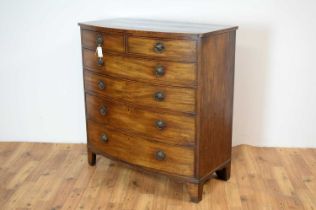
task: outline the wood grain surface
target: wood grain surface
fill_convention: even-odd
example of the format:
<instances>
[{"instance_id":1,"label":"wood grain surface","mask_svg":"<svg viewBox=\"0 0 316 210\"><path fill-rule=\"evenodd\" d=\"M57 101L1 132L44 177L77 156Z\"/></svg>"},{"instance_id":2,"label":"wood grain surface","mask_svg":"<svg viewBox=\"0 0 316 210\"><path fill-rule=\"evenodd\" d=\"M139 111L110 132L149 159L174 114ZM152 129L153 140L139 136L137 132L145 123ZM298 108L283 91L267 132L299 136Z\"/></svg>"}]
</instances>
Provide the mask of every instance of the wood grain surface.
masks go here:
<instances>
[{"instance_id":1,"label":"wood grain surface","mask_svg":"<svg viewBox=\"0 0 316 210\"><path fill-rule=\"evenodd\" d=\"M98 75L94 74L89 71L85 71L84 74L85 84L85 88L87 91L91 91L113 99L130 102L139 105L144 105L155 108L161 108L176 111L190 113L195 113L195 90L188 88L174 88L163 86L157 86L126 80L113 78L102 75ZM162 92L165 98L161 101L156 101L154 95L158 92ZM105 87L102 91L98 86L99 81L104 82Z\"/></svg>"},{"instance_id":2,"label":"wood grain surface","mask_svg":"<svg viewBox=\"0 0 316 210\"><path fill-rule=\"evenodd\" d=\"M204 37L201 41L202 49L199 76L198 75L200 85L197 92L198 94L197 107L199 131L197 131L199 161L197 173L200 178L208 174L214 168L225 161L230 159L231 155L232 135L233 96L234 88L234 67L235 45L235 31L215 36ZM210 158L210 151L212 151L212 158Z\"/></svg>"},{"instance_id":3,"label":"wood grain surface","mask_svg":"<svg viewBox=\"0 0 316 210\"><path fill-rule=\"evenodd\" d=\"M102 46L103 50L103 51L116 52L123 52L125 51L124 38L123 34L122 34L102 33L88 30L81 30L82 47L90 49L95 50L97 46L96 41L97 36L101 36L103 40Z\"/></svg>"},{"instance_id":4,"label":"wood grain surface","mask_svg":"<svg viewBox=\"0 0 316 210\"><path fill-rule=\"evenodd\" d=\"M0 178L1 182L0 189L0 209L4 210L21 209L49 210L68 209L76 209L151 210L237 210L241 209L250 210L286 210L290 209L305 210L316 209L316 149L308 149L262 148L242 145L232 149L232 175L230 180L226 182L216 179L212 179L204 185L203 200L197 204L189 202L189 195L185 185L171 180L164 176L152 176L131 169L124 164L112 161L106 158L97 157L98 164L94 167L88 166L86 144L53 144L31 143L2 143L0 145Z\"/></svg>"},{"instance_id":5,"label":"wood grain surface","mask_svg":"<svg viewBox=\"0 0 316 210\"><path fill-rule=\"evenodd\" d=\"M189 24L160 21L120 20L108 20L108 22L100 21L80 24L82 36L82 49L85 93L101 97L108 101L100 101L90 97L86 98L86 112L90 120L88 124L88 160L91 165L95 165L96 153L127 163L136 168L146 167L144 171L166 175L179 181L187 183L188 190L192 201L198 202L202 199L203 191L203 184L212 177L214 171L219 179L228 181L231 171L232 114L233 106L234 64L236 27L222 27L213 25ZM152 161L153 151L160 144L168 153L166 163ZM105 144L100 143L100 133L103 129L116 139ZM95 43L104 47L104 55L97 59L94 53ZM153 126L157 117L162 118L160 124L168 124L165 128L158 131ZM164 73L158 77L155 72L158 65L163 66L158 70ZM159 27L161 31L149 30ZM107 131L108 127L113 127L113 131ZM101 123L94 125L91 121ZM140 30L132 30L140 26ZM164 156L164 152L156 154ZM162 113L159 116L152 113Z\"/></svg>"},{"instance_id":6,"label":"wood grain surface","mask_svg":"<svg viewBox=\"0 0 316 210\"><path fill-rule=\"evenodd\" d=\"M98 65L97 55L95 54L95 50L83 49L83 59L84 67L94 72L107 74L112 76L125 78L133 80L146 82L150 83L154 83L170 85L174 86L178 85L185 86L196 86L196 63L187 63L171 62L159 60L147 59L142 59L124 55L117 55L105 54L103 59L105 64L102 66ZM164 74L161 76L157 75L155 71L158 66L161 66L164 70Z\"/></svg>"},{"instance_id":7,"label":"wood grain surface","mask_svg":"<svg viewBox=\"0 0 316 210\"><path fill-rule=\"evenodd\" d=\"M145 136L161 142L180 145L194 145L195 141L195 118L191 116L179 115L157 112L152 112L126 105L127 104L111 101L104 98L95 96L90 94L86 94L87 110L87 118L96 122L104 124L109 124L117 129L124 130ZM166 125L162 128L157 127L156 122L160 120ZM100 112L101 107L107 110L104 116Z\"/></svg>"},{"instance_id":8,"label":"wood grain surface","mask_svg":"<svg viewBox=\"0 0 316 210\"><path fill-rule=\"evenodd\" d=\"M231 30L235 30L238 28L235 26L229 26L214 24L197 23L183 22L170 21L141 19L121 18L117 18L113 19L99 20L80 23L79 24L81 28L105 31L126 32L126 30L130 34L141 36L153 36L185 38L195 38L199 35L201 37L221 33L226 32Z\"/></svg>"},{"instance_id":9,"label":"wood grain surface","mask_svg":"<svg viewBox=\"0 0 316 210\"><path fill-rule=\"evenodd\" d=\"M141 137L128 135L122 133L103 125L88 121L88 147L97 152L106 156L109 156L134 165L163 171L169 173L192 177L194 170L194 151L192 148L176 146L172 146L156 142L149 141ZM157 159L156 156L157 152L162 152L166 155L163 159ZM101 135L107 135L107 141L105 142L100 139Z\"/></svg>"},{"instance_id":10,"label":"wood grain surface","mask_svg":"<svg viewBox=\"0 0 316 210\"><path fill-rule=\"evenodd\" d=\"M151 56L159 58L165 58L171 60L193 62L196 60L196 41L192 40L164 40L145 38L135 37L129 36L127 39L127 53L138 54L147 56ZM154 52L154 47L157 43L161 43L166 48L160 53Z\"/></svg>"}]
</instances>

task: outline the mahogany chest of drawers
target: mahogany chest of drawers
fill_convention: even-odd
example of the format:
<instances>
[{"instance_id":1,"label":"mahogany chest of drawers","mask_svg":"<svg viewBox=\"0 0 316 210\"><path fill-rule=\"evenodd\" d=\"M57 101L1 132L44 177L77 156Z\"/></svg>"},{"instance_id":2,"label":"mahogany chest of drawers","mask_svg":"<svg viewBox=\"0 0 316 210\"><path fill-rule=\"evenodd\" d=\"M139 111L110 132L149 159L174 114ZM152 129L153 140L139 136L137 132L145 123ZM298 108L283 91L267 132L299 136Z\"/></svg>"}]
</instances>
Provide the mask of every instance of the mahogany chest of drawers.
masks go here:
<instances>
[{"instance_id":1,"label":"mahogany chest of drawers","mask_svg":"<svg viewBox=\"0 0 316 210\"><path fill-rule=\"evenodd\" d=\"M202 199L203 185L215 172L220 179L227 180L230 176L233 96L235 47L236 27L228 27L216 25L122 19L115 19L80 23L84 80L88 147L88 160L90 165L95 165L97 153L112 159L121 161L144 171L167 175L172 178L185 182L192 201L197 202Z\"/></svg>"}]
</instances>

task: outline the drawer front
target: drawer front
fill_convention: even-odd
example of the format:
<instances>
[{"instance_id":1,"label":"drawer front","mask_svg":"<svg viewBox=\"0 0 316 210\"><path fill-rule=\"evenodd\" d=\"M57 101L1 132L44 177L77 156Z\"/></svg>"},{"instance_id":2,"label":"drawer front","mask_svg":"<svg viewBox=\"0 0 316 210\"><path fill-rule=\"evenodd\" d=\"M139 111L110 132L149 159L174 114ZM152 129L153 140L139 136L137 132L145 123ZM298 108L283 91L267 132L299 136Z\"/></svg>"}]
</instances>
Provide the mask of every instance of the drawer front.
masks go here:
<instances>
[{"instance_id":1,"label":"drawer front","mask_svg":"<svg viewBox=\"0 0 316 210\"><path fill-rule=\"evenodd\" d=\"M156 143L139 137L129 136L92 122L88 120L88 144L94 149L126 162L145 167L159 170L170 173L186 176L193 176L193 172L194 154L193 149L186 147L171 146L161 143Z\"/></svg>"},{"instance_id":2,"label":"drawer front","mask_svg":"<svg viewBox=\"0 0 316 210\"><path fill-rule=\"evenodd\" d=\"M144 83L136 82L127 80L123 80L115 79L110 77L97 75L89 71L84 71L85 78L85 85L86 91L91 91L96 92L114 99L122 100L139 105L149 106L153 108L161 108L176 111L191 113L195 113L195 89L185 88L166 87L160 86L148 85Z\"/></svg>"},{"instance_id":3,"label":"drawer front","mask_svg":"<svg viewBox=\"0 0 316 210\"><path fill-rule=\"evenodd\" d=\"M133 80L146 81L150 81L164 84L183 85L187 85L191 86L196 84L196 68L195 63L184 63L174 62L160 61L141 59L134 58L126 56L121 56L111 55L105 54L103 60L103 65L98 65L98 59L94 51L86 49L84 49L83 54L84 66L96 72L104 73L115 76L127 78Z\"/></svg>"},{"instance_id":4,"label":"drawer front","mask_svg":"<svg viewBox=\"0 0 316 210\"><path fill-rule=\"evenodd\" d=\"M153 56L161 58L165 58L171 60L176 60L192 62L196 61L196 40L161 40L146 38L134 37L130 36L128 39L128 52L131 53L140 54L149 56Z\"/></svg>"},{"instance_id":5,"label":"drawer front","mask_svg":"<svg viewBox=\"0 0 316 210\"><path fill-rule=\"evenodd\" d=\"M180 115L175 115L152 112L139 109L128 106L122 103L112 102L92 95L86 94L87 118L100 123L109 124L117 128L125 130L129 130L135 133L138 133L144 136L157 139L162 142L185 145L194 145L195 123L195 119L192 117Z\"/></svg>"},{"instance_id":6,"label":"drawer front","mask_svg":"<svg viewBox=\"0 0 316 210\"><path fill-rule=\"evenodd\" d=\"M82 30L81 37L82 35L82 47L87 48L95 50L99 43L101 45L104 51L124 52L125 51L124 42L124 36L121 34L106 34L93 31L86 30Z\"/></svg>"}]
</instances>

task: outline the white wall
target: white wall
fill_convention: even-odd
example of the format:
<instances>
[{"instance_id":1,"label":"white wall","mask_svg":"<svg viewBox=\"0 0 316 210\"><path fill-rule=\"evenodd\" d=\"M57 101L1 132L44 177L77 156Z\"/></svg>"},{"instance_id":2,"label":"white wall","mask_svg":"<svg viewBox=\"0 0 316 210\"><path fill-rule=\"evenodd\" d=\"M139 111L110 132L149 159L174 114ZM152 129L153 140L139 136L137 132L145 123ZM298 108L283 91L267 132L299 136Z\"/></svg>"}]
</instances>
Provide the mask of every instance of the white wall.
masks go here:
<instances>
[{"instance_id":1,"label":"white wall","mask_svg":"<svg viewBox=\"0 0 316 210\"><path fill-rule=\"evenodd\" d=\"M216 0L162 0L158 1L142 0L127 1L119 0L114 1L104 0L92 1L74 0L70 1L57 0L53 1L31 0L27 1L9 0L0 0L0 140L8 141L85 142L83 91L81 63L80 40L78 22L103 18L124 17L134 17L236 25L240 26L237 36L233 141L235 145L245 143L254 145L316 147L316 58L315 54L316 44L316 4L314 0L263 0Z\"/></svg>"}]
</instances>

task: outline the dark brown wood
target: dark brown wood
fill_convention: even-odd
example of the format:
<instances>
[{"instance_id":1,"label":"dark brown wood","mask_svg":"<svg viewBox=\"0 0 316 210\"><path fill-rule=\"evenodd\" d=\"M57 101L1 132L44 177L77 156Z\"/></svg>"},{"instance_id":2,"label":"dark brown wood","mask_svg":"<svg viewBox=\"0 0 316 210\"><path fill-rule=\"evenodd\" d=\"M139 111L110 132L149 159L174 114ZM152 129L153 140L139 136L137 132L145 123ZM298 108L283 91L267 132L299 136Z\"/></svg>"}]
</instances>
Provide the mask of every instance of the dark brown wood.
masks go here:
<instances>
[{"instance_id":1,"label":"dark brown wood","mask_svg":"<svg viewBox=\"0 0 316 210\"><path fill-rule=\"evenodd\" d=\"M197 154L199 154L198 167L197 175L201 178L222 164L222 163L231 159L232 123L233 90L234 76L234 65L235 43L235 32L230 32L228 33L202 38L201 43L201 62L199 74L199 81L200 85L198 90L199 96L197 107L197 111L199 123L199 131L197 131L199 144L197 148ZM210 157L210 151L212 151L212 155Z\"/></svg>"},{"instance_id":2,"label":"dark brown wood","mask_svg":"<svg viewBox=\"0 0 316 210\"><path fill-rule=\"evenodd\" d=\"M231 167L231 162L230 162L226 164L224 168L217 170L216 173L218 178L226 181L230 179Z\"/></svg>"},{"instance_id":3,"label":"dark brown wood","mask_svg":"<svg viewBox=\"0 0 316 210\"><path fill-rule=\"evenodd\" d=\"M121 103L112 101L99 97L88 94L86 94L87 110L87 118L99 123L112 125L112 126L122 130L127 130L165 143L181 145L194 145L195 139L195 132L194 128L195 118L191 116L169 114L158 112L150 112ZM165 121L165 127L160 130L155 123L159 120ZM100 107L106 107L107 111L105 115L100 114Z\"/></svg>"},{"instance_id":4,"label":"dark brown wood","mask_svg":"<svg viewBox=\"0 0 316 210\"><path fill-rule=\"evenodd\" d=\"M191 183L187 183L186 186L187 186L187 190L190 196L191 201L197 203L201 201L202 200L203 188L203 184L201 183L197 184Z\"/></svg>"},{"instance_id":5,"label":"dark brown wood","mask_svg":"<svg viewBox=\"0 0 316 210\"><path fill-rule=\"evenodd\" d=\"M181 112L191 113L195 113L195 90L187 88L174 88L162 86L156 86L132 81L113 78L107 76L94 74L89 71L85 71L85 87L87 91L95 92L107 97L124 101L130 102L141 105L151 106L159 108L168 109ZM155 93L159 92L164 92L165 98L161 101L155 100ZM101 90L98 86L98 81L103 81L106 85L105 89Z\"/></svg>"},{"instance_id":6,"label":"dark brown wood","mask_svg":"<svg viewBox=\"0 0 316 210\"><path fill-rule=\"evenodd\" d=\"M153 37L178 38L191 38L195 39L198 37L213 35L220 33L224 33L229 31L233 31L238 28L235 26L227 26L214 24L192 23L186 22L164 21L153 20L139 19L132 19L118 18L116 19L112 19L92 21L88 22L80 23L78 24L84 29L89 29L101 31L123 32L139 36Z\"/></svg>"},{"instance_id":7,"label":"dark brown wood","mask_svg":"<svg viewBox=\"0 0 316 210\"><path fill-rule=\"evenodd\" d=\"M196 86L196 63L187 63L171 62L158 60L138 59L134 57L128 56L115 55L107 54L104 55L104 66L99 66L97 62L97 58L95 54L95 50L83 49L83 57L84 67L92 71L109 75L116 77L120 77L143 82L176 86ZM163 66L165 73L161 76L157 75L155 71L158 66Z\"/></svg>"},{"instance_id":8,"label":"dark brown wood","mask_svg":"<svg viewBox=\"0 0 316 210\"><path fill-rule=\"evenodd\" d=\"M88 160L89 165L94 166L96 163L96 154L91 151L91 149L87 148L87 152Z\"/></svg>"},{"instance_id":9,"label":"dark brown wood","mask_svg":"<svg viewBox=\"0 0 316 210\"><path fill-rule=\"evenodd\" d=\"M165 40L159 39L147 38L128 36L127 41L127 53L146 55L144 56L150 56L158 58L167 58L170 60L182 61L193 62L196 60L196 40ZM160 44L164 46L164 51L160 52L155 51L155 45Z\"/></svg>"},{"instance_id":10,"label":"dark brown wood","mask_svg":"<svg viewBox=\"0 0 316 210\"><path fill-rule=\"evenodd\" d=\"M95 51L97 46L96 39L98 35L101 35L103 41L101 45L103 49L103 51L107 51L112 52L110 51L119 52L123 52L125 51L124 40L124 36L121 34L102 33L88 30L82 30L82 45L83 47L91 49Z\"/></svg>"},{"instance_id":11,"label":"dark brown wood","mask_svg":"<svg viewBox=\"0 0 316 210\"><path fill-rule=\"evenodd\" d=\"M98 21L80 24L82 36L82 51L85 89L88 143L88 159L91 164L95 154L100 154L109 158L123 162L137 169L152 173L166 175L181 182L185 182L192 201L199 202L202 198L203 184L216 173L219 179L228 180L230 176L233 100L235 39L237 27L227 27L205 24L192 24L168 22L119 19L121 20ZM100 44L102 40L107 42L102 42L103 52L103 58L97 58L95 53L96 43Z\"/></svg>"},{"instance_id":12,"label":"dark brown wood","mask_svg":"<svg viewBox=\"0 0 316 210\"><path fill-rule=\"evenodd\" d=\"M193 157L194 153L192 148L167 145L161 143L148 141L140 137L136 138L111 129L107 126L103 126L88 120L89 137L88 138L89 143L88 148L95 149L101 152L124 161L149 168L153 168L171 173L187 176L193 176ZM156 152L163 151L167 156L162 160L156 160L156 154ZM105 143L100 140L100 135L104 133L108 136L108 141Z\"/></svg>"}]
</instances>

